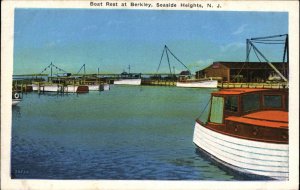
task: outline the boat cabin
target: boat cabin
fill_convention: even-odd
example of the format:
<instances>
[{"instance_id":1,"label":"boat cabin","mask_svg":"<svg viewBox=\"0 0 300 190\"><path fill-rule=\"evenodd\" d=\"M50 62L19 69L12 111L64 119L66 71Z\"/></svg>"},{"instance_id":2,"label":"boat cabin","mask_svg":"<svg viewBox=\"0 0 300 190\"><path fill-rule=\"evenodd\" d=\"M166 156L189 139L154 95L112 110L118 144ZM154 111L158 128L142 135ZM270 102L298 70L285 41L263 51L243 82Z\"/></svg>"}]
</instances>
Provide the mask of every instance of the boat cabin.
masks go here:
<instances>
[{"instance_id":1,"label":"boat cabin","mask_svg":"<svg viewBox=\"0 0 300 190\"><path fill-rule=\"evenodd\" d=\"M220 91L212 93L210 111L207 124L202 123L206 127L219 132L228 134L242 138L253 139L261 141L272 141L280 143L288 141L288 91L285 89L260 89L242 88L240 89L224 89Z\"/></svg>"}]
</instances>

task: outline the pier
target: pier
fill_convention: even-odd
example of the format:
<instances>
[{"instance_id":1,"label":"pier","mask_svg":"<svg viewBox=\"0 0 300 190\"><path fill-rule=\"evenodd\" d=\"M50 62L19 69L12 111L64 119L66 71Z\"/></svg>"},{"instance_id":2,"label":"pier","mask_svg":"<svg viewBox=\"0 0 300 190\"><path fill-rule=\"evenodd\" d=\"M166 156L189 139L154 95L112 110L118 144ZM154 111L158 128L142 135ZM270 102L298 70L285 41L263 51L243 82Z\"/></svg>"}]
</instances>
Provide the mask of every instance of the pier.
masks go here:
<instances>
[{"instance_id":1,"label":"pier","mask_svg":"<svg viewBox=\"0 0 300 190\"><path fill-rule=\"evenodd\" d=\"M113 84L115 79L116 81L119 77L119 74L107 74L103 75L78 75L66 77L44 77L44 78L33 76L28 78L28 75L25 79L19 78L13 81L13 89L23 93L31 92L34 90L33 85L37 86L39 93L45 93L45 86L53 86L57 87L57 92L62 94L66 93L70 93L70 88L80 87L80 92L88 92L87 87L86 86L90 85L99 86L99 91L103 90L103 85L108 84ZM274 83L262 82L218 82L218 88L263 88L280 89L284 89L289 87L287 82L278 82ZM141 85L146 86L168 86L172 87L176 86L178 80L177 76L173 77L157 77L157 75L143 74L145 75L141 75Z\"/></svg>"},{"instance_id":2,"label":"pier","mask_svg":"<svg viewBox=\"0 0 300 190\"><path fill-rule=\"evenodd\" d=\"M288 83L284 82L276 83L231 83L223 82L218 84L218 88L259 88L276 89L283 89L288 88Z\"/></svg>"},{"instance_id":3,"label":"pier","mask_svg":"<svg viewBox=\"0 0 300 190\"><path fill-rule=\"evenodd\" d=\"M149 80L145 79L142 79L141 85L152 86L176 86L176 82L178 81L175 80L153 80L149 79L151 80L147 79Z\"/></svg>"}]
</instances>

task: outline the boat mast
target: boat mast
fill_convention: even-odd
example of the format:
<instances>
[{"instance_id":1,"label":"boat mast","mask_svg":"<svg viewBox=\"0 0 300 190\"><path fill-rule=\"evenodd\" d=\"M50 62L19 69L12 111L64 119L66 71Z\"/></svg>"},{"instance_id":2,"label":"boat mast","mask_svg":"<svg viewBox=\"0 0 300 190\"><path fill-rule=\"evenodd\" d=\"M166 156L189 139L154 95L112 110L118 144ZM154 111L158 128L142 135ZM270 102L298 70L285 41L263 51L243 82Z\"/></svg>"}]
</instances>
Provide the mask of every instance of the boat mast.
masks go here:
<instances>
[{"instance_id":1,"label":"boat mast","mask_svg":"<svg viewBox=\"0 0 300 190\"><path fill-rule=\"evenodd\" d=\"M159 65L156 72L158 73L158 71L160 67L164 54L165 52L166 54L168 63L170 75L172 75L172 71L169 57L169 53L180 63L188 70L191 75L191 72L189 68L181 61L175 56L167 46L168 45L165 45L161 56ZM175 73L175 68L174 70L174 75Z\"/></svg>"},{"instance_id":2,"label":"boat mast","mask_svg":"<svg viewBox=\"0 0 300 190\"><path fill-rule=\"evenodd\" d=\"M276 35L272 36L262 37L247 39L247 56L246 60L249 61L250 48L252 47L258 59L260 60L257 54L258 53L269 65L285 82L288 82L288 79L283 75L286 75L287 77L285 70L285 66L284 62L286 54L287 56L287 63L288 61L288 34L284 34L286 35ZM284 74L281 73L258 49L254 44L254 43L271 44L283 44L282 39L271 39L269 38L274 38L283 37L281 36L286 36L285 43L284 41L285 45L283 60L283 65L284 69L283 70Z\"/></svg>"},{"instance_id":3,"label":"boat mast","mask_svg":"<svg viewBox=\"0 0 300 190\"><path fill-rule=\"evenodd\" d=\"M77 73L78 75L83 68L84 70L84 76L86 74L86 70L85 65L84 63ZM99 71L99 68L98 69Z\"/></svg>"},{"instance_id":4,"label":"boat mast","mask_svg":"<svg viewBox=\"0 0 300 190\"><path fill-rule=\"evenodd\" d=\"M288 76L288 74L286 70L287 69L286 66L286 64L288 68L289 62L289 51L288 38L288 34L286 35L285 44L283 57L283 61L281 62L285 63L283 65L283 74L286 76ZM286 58L286 63L285 60L285 56Z\"/></svg>"},{"instance_id":5,"label":"boat mast","mask_svg":"<svg viewBox=\"0 0 300 190\"><path fill-rule=\"evenodd\" d=\"M166 51L167 59L170 73L170 75L172 75L170 63L169 57L167 49L167 46L165 46L166 50L165 48Z\"/></svg>"},{"instance_id":6,"label":"boat mast","mask_svg":"<svg viewBox=\"0 0 300 190\"><path fill-rule=\"evenodd\" d=\"M165 46L166 48L169 52L169 54L170 52L172 56L180 63L191 73L190 69L181 61L173 54L167 46Z\"/></svg>"},{"instance_id":7,"label":"boat mast","mask_svg":"<svg viewBox=\"0 0 300 190\"><path fill-rule=\"evenodd\" d=\"M66 73L68 73L66 71L56 66L51 62L50 64L41 71L39 75L43 74L49 67L50 69L50 78L54 77L53 76L53 68L54 66L57 70L62 71Z\"/></svg>"}]
</instances>

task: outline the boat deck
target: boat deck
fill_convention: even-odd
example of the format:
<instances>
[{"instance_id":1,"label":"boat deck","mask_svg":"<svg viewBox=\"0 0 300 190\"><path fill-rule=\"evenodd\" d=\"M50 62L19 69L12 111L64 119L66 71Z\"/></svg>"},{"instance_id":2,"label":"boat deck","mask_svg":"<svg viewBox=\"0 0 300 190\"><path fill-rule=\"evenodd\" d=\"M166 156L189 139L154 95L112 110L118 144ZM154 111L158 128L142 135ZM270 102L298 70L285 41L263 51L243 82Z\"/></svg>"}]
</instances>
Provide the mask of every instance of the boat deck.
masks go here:
<instances>
[{"instance_id":1,"label":"boat deck","mask_svg":"<svg viewBox=\"0 0 300 190\"><path fill-rule=\"evenodd\" d=\"M245 115L241 117L233 116L226 118L227 121L231 121L241 123L245 123L245 124L261 126L265 127L276 128L288 128L288 112L284 111L280 111L276 110L277 111L262 111L249 114Z\"/></svg>"}]
</instances>

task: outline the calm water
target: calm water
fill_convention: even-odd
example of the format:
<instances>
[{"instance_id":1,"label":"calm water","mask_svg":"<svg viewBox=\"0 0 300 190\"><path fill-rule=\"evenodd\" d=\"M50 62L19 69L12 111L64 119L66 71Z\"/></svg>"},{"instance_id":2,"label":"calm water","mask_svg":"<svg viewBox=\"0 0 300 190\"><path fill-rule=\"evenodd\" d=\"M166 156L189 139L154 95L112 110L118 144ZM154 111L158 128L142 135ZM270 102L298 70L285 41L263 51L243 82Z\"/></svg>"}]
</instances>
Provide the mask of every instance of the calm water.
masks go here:
<instances>
[{"instance_id":1,"label":"calm water","mask_svg":"<svg viewBox=\"0 0 300 190\"><path fill-rule=\"evenodd\" d=\"M13 107L12 130L12 163L11 170L13 178L52 179L137 179L170 180L234 180L235 178L196 153L195 146L192 141L194 121L198 117L205 106L213 90L201 89L190 89L170 87L161 87L113 86L110 91L100 92L92 92L80 95L72 94L63 96L54 94L45 94L40 96L36 93L29 93L23 97L23 101L17 106Z\"/></svg>"}]
</instances>

